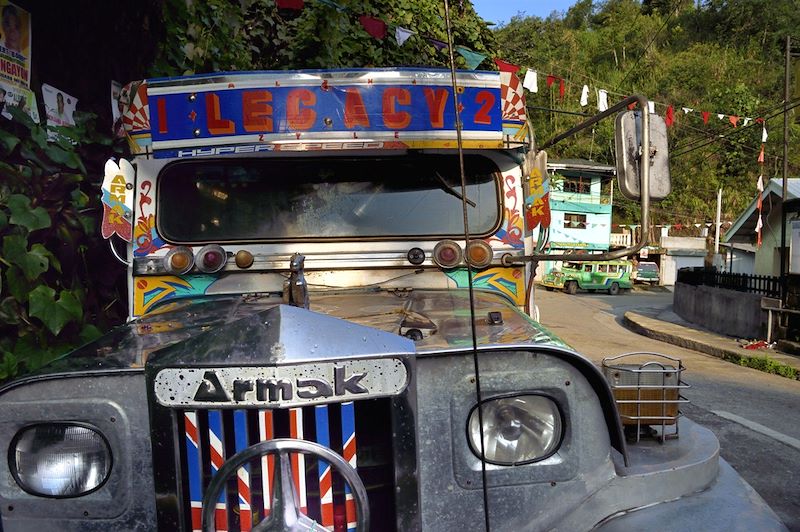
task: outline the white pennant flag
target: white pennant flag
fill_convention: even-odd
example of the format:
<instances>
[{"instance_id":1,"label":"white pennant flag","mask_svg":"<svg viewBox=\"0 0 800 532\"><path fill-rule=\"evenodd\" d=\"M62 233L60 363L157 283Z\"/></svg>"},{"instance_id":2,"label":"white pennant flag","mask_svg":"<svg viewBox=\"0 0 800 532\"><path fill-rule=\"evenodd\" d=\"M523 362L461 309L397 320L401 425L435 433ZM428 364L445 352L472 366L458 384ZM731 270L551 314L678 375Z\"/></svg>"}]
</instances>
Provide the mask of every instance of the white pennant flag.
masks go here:
<instances>
[{"instance_id":1,"label":"white pennant flag","mask_svg":"<svg viewBox=\"0 0 800 532\"><path fill-rule=\"evenodd\" d=\"M398 45L402 46L404 43L410 36L415 34L415 32L405 28L398 26L395 31L395 35Z\"/></svg>"},{"instance_id":2,"label":"white pennant flag","mask_svg":"<svg viewBox=\"0 0 800 532\"><path fill-rule=\"evenodd\" d=\"M724 114L717 114L718 119L722 120L726 117L725 116Z\"/></svg>"},{"instance_id":3,"label":"white pennant flag","mask_svg":"<svg viewBox=\"0 0 800 532\"><path fill-rule=\"evenodd\" d=\"M763 175L760 175L758 179L757 185L757 189L759 192L763 192L764 188L763 181Z\"/></svg>"},{"instance_id":4,"label":"white pennant flag","mask_svg":"<svg viewBox=\"0 0 800 532\"><path fill-rule=\"evenodd\" d=\"M527 89L533 93L538 93L538 75L536 70L528 69L524 78L523 83L523 87Z\"/></svg>"},{"instance_id":5,"label":"white pennant flag","mask_svg":"<svg viewBox=\"0 0 800 532\"><path fill-rule=\"evenodd\" d=\"M589 87L585 84L582 89L582 91L580 99L580 104L583 108L584 107L588 105Z\"/></svg>"},{"instance_id":6,"label":"white pennant flag","mask_svg":"<svg viewBox=\"0 0 800 532\"><path fill-rule=\"evenodd\" d=\"M686 114L687 114L694 111L694 108L682 107L683 112Z\"/></svg>"},{"instance_id":7,"label":"white pennant flag","mask_svg":"<svg viewBox=\"0 0 800 532\"><path fill-rule=\"evenodd\" d=\"M606 111L608 108L608 92L604 89L599 89L598 94L598 103L597 107L600 112Z\"/></svg>"},{"instance_id":8,"label":"white pennant flag","mask_svg":"<svg viewBox=\"0 0 800 532\"><path fill-rule=\"evenodd\" d=\"M745 117L743 120L743 127L748 125L752 120L753 119L749 117Z\"/></svg>"},{"instance_id":9,"label":"white pennant flag","mask_svg":"<svg viewBox=\"0 0 800 532\"><path fill-rule=\"evenodd\" d=\"M768 135L765 125L763 125L762 128L762 138L761 142L764 143L767 141Z\"/></svg>"},{"instance_id":10,"label":"white pennant flag","mask_svg":"<svg viewBox=\"0 0 800 532\"><path fill-rule=\"evenodd\" d=\"M651 101L648 101L648 107L649 113L654 114L655 114L655 102Z\"/></svg>"},{"instance_id":11,"label":"white pennant flag","mask_svg":"<svg viewBox=\"0 0 800 532\"><path fill-rule=\"evenodd\" d=\"M756 225L755 230L756 233L760 232L760 229L761 231L763 225L761 216L758 216Z\"/></svg>"}]
</instances>

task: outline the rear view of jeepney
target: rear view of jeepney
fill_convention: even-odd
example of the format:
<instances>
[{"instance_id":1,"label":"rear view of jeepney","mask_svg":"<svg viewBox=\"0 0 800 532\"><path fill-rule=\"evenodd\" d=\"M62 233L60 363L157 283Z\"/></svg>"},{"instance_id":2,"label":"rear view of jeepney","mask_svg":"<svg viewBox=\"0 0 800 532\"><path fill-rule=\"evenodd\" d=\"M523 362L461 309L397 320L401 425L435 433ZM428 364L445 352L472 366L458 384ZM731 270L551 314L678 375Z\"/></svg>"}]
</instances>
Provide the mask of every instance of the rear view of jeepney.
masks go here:
<instances>
[{"instance_id":1,"label":"rear view of jeepney","mask_svg":"<svg viewBox=\"0 0 800 532\"><path fill-rule=\"evenodd\" d=\"M0 462L2 530L495 530L781 529L781 523L755 492L719 456L719 443L711 432L680 416L684 369L679 360L650 354L607 359L601 368L568 347L535 321L532 278L536 258L546 244L547 208L546 154L535 150L518 80L506 73L398 69L243 73L149 80L126 87L124 120L134 155L106 164L103 235L129 272L130 322L40 371L0 388L0 443L8 458ZM641 188L647 194L646 164Z\"/></svg>"}]
</instances>

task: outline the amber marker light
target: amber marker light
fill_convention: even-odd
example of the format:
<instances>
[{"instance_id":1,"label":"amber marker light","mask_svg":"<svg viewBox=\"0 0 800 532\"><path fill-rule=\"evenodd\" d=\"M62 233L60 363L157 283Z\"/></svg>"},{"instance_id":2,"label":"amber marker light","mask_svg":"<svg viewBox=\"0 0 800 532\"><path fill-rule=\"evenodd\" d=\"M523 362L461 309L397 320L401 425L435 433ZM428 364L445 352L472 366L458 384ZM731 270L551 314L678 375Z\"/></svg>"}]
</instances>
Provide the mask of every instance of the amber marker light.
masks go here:
<instances>
[{"instance_id":1,"label":"amber marker light","mask_svg":"<svg viewBox=\"0 0 800 532\"><path fill-rule=\"evenodd\" d=\"M244 269L250 268L254 264L254 259L253 254L246 250L239 250L235 255L235 263L239 268Z\"/></svg>"},{"instance_id":2,"label":"amber marker light","mask_svg":"<svg viewBox=\"0 0 800 532\"><path fill-rule=\"evenodd\" d=\"M182 275L188 273L192 268L194 264L194 257L191 250L187 247L183 246L179 246L171 249L164 257L164 267L167 272L174 275Z\"/></svg>"},{"instance_id":3,"label":"amber marker light","mask_svg":"<svg viewBox=\"0 0 800 532\"><path fill-rule=\"evenodd\" d=\"M215 273L223 269L227 261L227 255L224 249L219 244L208 244L199 250L195 258L195 263L198 270L204 273Z\"/></svg>"},{"instance_id":4,"label":"amber marker light","mask_svg":"<svg viewBox=\"0 0 800 532\"><path fill-rule=\"evenodd\" d=\"M458 243L452 240L442 240L435 245L433 253L433 259L441 268L453 268L462 262L463 258L463 252Z\"/></svg>"},{"instance_id":5,"label":"amber marker light","mask_svg":"<svg viewBox=\"0 0 800 532\"><path fill-rule=\"evenodd\" d=\"M482 269L487 267L491 264L493 257L493 251L490 245L484 241L480 240L474 240L469 243L466 252L466 260L471 266L477 269Z\"/></svg>"}]
</instances>

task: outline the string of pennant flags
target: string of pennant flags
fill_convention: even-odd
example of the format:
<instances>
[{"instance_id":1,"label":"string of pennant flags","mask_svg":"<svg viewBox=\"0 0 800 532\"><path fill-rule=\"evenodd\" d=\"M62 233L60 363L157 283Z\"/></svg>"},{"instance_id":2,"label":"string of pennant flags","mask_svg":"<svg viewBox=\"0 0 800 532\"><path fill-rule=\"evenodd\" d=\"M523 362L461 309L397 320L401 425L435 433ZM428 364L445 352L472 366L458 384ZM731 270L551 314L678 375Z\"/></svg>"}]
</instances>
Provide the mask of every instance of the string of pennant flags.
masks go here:
<instances>
[{"instance_id":1,"label":"string of pennant flags","mask_svg":"<svg viewBox=\"0 0 800 532\"><path fill-rule=\"evenodd\" d=\"M757 235L757 246L761 245L763 224L762 219L761 198L764 188L763 176L764 170L764 153L768 135L765 118L761 117L751 117L730 113L723 113L701 110L686 106L678 106L678 114L674 105L648 101L649 112L655 114L657 105L664 109L664 120L668 128L676 124L676 116L681 112L686 116L698 114L706 126L713 117L729 124L734 128L751 126L755 122L762 126L761 146L757 160L760 170L756 187L758 191L758 218L755 231ZM333 0L312 0L318 3L357 16L360 24L369 35L378 40L386 39L388 35L393 35L397 45L402 47L412 36L419 36L440 51L447 50L447 43L409 28L388 22L374 16L356 13ZM587 84L582 84L579 102L581 108L589 107L592 92L597 110L601 113L609 108L609 95L623 98L627 96L598 86L593 89ZM463 58L468 69L475 70L487 60L488 56L460 45L454 47L454 51ZM558 90L559 100L565 100L567 93L566 81L564 77L551 73L542 75L544 83L549 90ZM522 85L530 93L539 93L539 72L535 69L526 67ZM523 67L499 58L492 58L493 62L501 72L517 74ZM306 0L275 0L277 9L300 10L304 9ZM712 223L655 225L679 230L685 227L711 227ZM615 227L636 229L640 225L622 224L611 224ZM604 226L609 224L590 224Z\"/></svg>"}]
</instances>

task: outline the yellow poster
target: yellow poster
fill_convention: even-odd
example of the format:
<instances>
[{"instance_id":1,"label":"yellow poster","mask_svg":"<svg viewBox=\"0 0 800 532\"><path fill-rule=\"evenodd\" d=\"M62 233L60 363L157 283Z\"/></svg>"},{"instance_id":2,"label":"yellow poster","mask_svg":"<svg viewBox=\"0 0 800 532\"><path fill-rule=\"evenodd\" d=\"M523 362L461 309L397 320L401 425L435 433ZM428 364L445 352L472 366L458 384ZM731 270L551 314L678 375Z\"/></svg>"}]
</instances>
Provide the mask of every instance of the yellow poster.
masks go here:
<instances>
[{"instance_id":1,"label":"yellow poster","mask_svg":"<svg viewBox=\"0 0 800 532\"><path fill-rule=\"evenodd\" d=\"M0 79L8 82L26 87L30 87L31 43L31 20L30 13L11 2L7 0L0 0Z\"/></svg>"}]
</instances>

